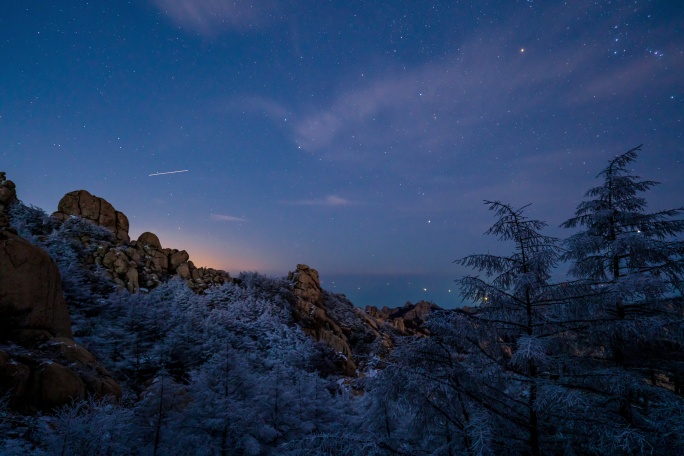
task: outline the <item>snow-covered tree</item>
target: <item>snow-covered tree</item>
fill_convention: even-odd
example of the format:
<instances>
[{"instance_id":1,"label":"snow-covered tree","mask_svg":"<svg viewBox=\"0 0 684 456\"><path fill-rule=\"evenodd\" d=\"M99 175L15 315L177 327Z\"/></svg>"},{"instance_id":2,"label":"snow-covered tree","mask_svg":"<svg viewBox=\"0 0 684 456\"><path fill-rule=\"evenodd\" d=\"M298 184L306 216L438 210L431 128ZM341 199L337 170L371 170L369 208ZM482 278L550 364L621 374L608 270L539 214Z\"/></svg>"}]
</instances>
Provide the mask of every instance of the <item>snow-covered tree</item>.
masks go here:
<instances>
[{"instance_id":1,"label":"snow-covered tree","mask_svg":"<svg viewBox=\"0 0 684 456\"><path fill-rule=\"evenodd\" d=\"M684 377L684 304L682 300L684 269L684 243L681 238L684 227L684 220L675 218L682 215L682 209L671 209L654 212L647 212L647 200L641 195L658 183L654 181L642 180L631 173L630 166L636 159L640 146L612 159L597 177L603 181L585 193L587 200L579 204L575 216L564 223L563 227L581 229L567 240L564 259L571 261L570 274L584 281L592 291L578 308L584 327L575 340L575 350L583 365L595 375L584 386L603 399L601 423L607 429L597 444L610 450L617 440L628 451L637 451L641 448L656 448L659 454L681 451L666 430L670 427L681 428L682 384Z\"/></svg>"},{"instance_id":2,"label":"snow-covered tree","mask_svg":"<svg viewBox=\"0 0 684 456\"><path fill-rule=\"evenodd\" d=\"M475 313L467 317L469 327L473 329L472 335L466 335L469 364L476 363L482 365L482 392L479 399L489 412L508 422L508 427L515 430L512 435L501 435L509 448L518 446L521 452L536 455L547 453L553 431L549 425L553 420L539 404L543 394L561 366L563 361L554 356L554 339L559 331L556 309L565 305L566 291L560 285L551 283L550 279L561 253L559 240L540 233L547 224L537 220L531 220L524 216L523 211L499 202L486 202L498 219L486 234L497 236L500 241L514 243L515 251L507 256L484 254L470 255L455 262L484 273L485 277L468 276L459 280L463 298L479 304ZM515 435L522 437L522 441L516 442Z\"/></svg>"},{"instance_id":3,"label":"snow-covered tree","mask_svg":"<svg viewBox=\"0 0 684 456\"><path fill-rule=\"evenodd\" d=\"M394 353L387 368L372 387L371 394L377 398L374 405L376 427L391 446L399 451L406 445L436 454L546 454L558 451L559 432L566 421L577 422L582 416L582 410L573 410L566 398L569 392L556 381L563 375L568 375L571 362L563 352L563 334L573 327L568 323L573 294L577 291L573 285L552 283L551 275L561 254L560 240L541 234L546 223L526 218L524 211L499 202L486 202L496 216L496 222L486 233L513 245L513 252L508 255L478 254L459 259L457 263L474 269L483 275L464 276L459 282L464 299L477 305L468 311L448 311L435 314L428 322L430 337L412 341Z\"/></svg>"},{"instance_id":4,"label":"snow-covered tree","mask_svg":"<svg viewBox=\"0 0 684 456\"><path fill-rule=\"evenodd\" d=\"M0 396L0 454L4 456L23 456L28 454L41 456L45 454L40 447L36 445L36 431L41 427L37 417L33 416L26 416L15 411L9 406L11 398L9 394L4 394Z\"/></svg>"},{"instance_id":5,"label":"snow-covered tree","mask_svg":"<svg viewBox=\"0 0 684 456\"><path fill-rule=\"evenodd\" d=\"M366 401L368 405L366 419L370 431L374 432L379 447L398 454L457 454L478 455L491 454L490 419L484 420L486 413L480 403L468 396L474 392L479 395L482 385L469 374L459 330L462 326L453 326L455 313L447 312L432 317L428 324L431 334L429 338L418 338L407 340L397 348L388 360L385 369L369 383Z\"/></svg>"},{"instance_id":6,"label":"snow-covered tree","mask_svg":"<svg viewBox=\"0 0 684 456\"><path fill-rule=\"evenodd\" d=\"M41 245L39 238L48 235L58 227L59 222L49 216L46 212L39 208L32 206L28 206L22 203L11 204L9 211L10 225L17 230L17 234L28 240L35 245Z\"/></svg>"},{"instance_id":7,"label":"snow-covered tree","mask_svg":"<svg viewBox=\"0 0 684 456\"><path fill-rule=\"evenodd\" d=\"M122 455L131 454L131 442L137 439L137 431L133 424L133 411L129 409L113 403L89 399L62 408L52 417L46 418L42 435L42 441L49 454L59 455L76 454L85 456L112 455Z\"/></svg>"}]
</instances>

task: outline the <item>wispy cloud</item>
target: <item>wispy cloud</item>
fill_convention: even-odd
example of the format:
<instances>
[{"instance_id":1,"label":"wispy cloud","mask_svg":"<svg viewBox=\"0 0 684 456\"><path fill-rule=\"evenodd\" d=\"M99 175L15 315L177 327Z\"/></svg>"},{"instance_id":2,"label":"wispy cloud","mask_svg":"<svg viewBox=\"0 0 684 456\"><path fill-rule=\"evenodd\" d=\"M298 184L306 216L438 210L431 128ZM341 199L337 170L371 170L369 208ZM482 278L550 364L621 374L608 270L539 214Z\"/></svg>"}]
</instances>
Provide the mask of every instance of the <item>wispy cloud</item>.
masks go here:
<instances>
[{"instance_id":1,"label":"wispy cloud","mask_svg":"<svg viewBox=\"0 0 684 456\"><path fill-rule=\"evenodd\" d=\"M301 200L285 203L291 205L314 206L326 206L330 207L341 206L348 206L354 204L349 200L333 195L329 195L325 197L320 199L315 199Z\"/></svg>"},{"instance_id":2,"label":"wispy cloud","mask_svg":"<svg viewBox=\"0 0 684 456\"><path fill-rule=\"evenodd\" d=\"M478 128L512 121L534 112L547 103L549 98L558 98L558 108L566 107L574 88L564 82L594 63L594 57L586 52L580 57L573 55L562 56L554 55L553 61L545 56L530 56L503 44L483 48L479 43L471 46L465 45L457 55L451 56L446 63L430 63L394 76L385 76L347 90L342 90L329 105L299 117L293 124L294 139L302 149L334 158L348 158L348 154L371 153L389 149L399 144L406 150L436 147L463 138L483 136ZM557 58L563 59L563 64L554 64Z\"/></svg>"},{"instance_id":3,"label":"wispy cloud","mask_svg":"<svg viewBox=\"0 0 684 456\"><path fill-rule=\"evenodd\" d=\"M493 150L491 139L504 144L495 151L514 150L513 143L501 137L512 126L523 132L516 139L519 147L526 130L539 129L549 124L549 119L566 119L565 128L573 133L572 118L580 107L592 105L607 96L628 97L657 83L672 86L678 84L671 76L680 74L671 67L684 68L684 60L670 49L666 50L667 62L659 60L642 49L636 49L628 61L612 58L606 45L589 36L573 44L552 49L538 45L528 29L512 21L493 30L482 29L441 60L427 62L412 68L392 68L372 79L360 77L341 86L329 103L294 112L290 126L293 139L301 149L327 158L373 165L384 161L383 154L391 154L393 167L405 160L415 168L417 158L429 152L448 149L455 160L461 151L471 154L474 148ZM546 30L545 41L552 43L568 40L563 34L577 27L575 9L564 6L550 13L558 21L553 30ZM418 162L418 167L430 165L431 161L426 159ZM578 127L578 133L587 134L584 126Z\"/></svg>"},{"instance_id":4,"label":"wispy cloud","mask_svg":"<svg viewBox=\"0 0 684 456\"><path fill-rule=\"evenodd\" d=\"M279 8L280 2L276 0L261 0L257 2L246 0L150 0L153 4L179 26L185 29L205 36L212 37L231 29L239 31L243 31L262 28L272 22L278 15L274 14Z\"/></svg>"},{"instance_id":5,"label":"wispy cloud","mask_svg":"<svg viewBox=\"0 0 684 456\"><path fill-rule=\"evenodd\" d=\"M248 220L244 218L229 215L215 214L211 214L210 218L215 221L230 222L245 222Z\"/></svg>"}]
</instances>

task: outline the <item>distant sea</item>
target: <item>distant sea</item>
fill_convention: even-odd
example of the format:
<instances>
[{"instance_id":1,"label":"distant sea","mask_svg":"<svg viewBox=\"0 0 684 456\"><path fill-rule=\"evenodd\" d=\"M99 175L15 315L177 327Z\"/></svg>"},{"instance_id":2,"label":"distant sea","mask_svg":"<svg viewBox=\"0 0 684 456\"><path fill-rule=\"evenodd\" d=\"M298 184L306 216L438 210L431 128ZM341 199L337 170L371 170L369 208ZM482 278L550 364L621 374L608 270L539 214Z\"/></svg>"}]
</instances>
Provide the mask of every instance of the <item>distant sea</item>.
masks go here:
<instances>
[{"instance_id":1,"label":"distant sea","mask_svg":"<svg viewBox=\"0 0 684 456\"><path fill-rule=\"evenodd\" d=\"M434 303L444 308L462 307L462 303L457 285L454 281L456 277L436 275L394 275L376 274L372 275L336 274L321 274L321 286L328 291L343 294L358 307L375 306L379 308L386 306L391 308L402 306L407 302L416 303L422 300Z\"/></svg>"}]
</instances>

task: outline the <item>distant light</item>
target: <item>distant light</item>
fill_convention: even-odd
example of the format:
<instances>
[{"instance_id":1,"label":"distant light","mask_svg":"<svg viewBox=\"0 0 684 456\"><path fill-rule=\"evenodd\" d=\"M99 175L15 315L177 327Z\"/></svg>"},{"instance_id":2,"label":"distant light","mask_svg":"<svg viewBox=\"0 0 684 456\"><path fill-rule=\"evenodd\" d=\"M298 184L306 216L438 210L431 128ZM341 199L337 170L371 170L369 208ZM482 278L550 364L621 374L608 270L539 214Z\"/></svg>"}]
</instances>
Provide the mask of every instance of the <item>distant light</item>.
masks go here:
<instances>
[{"instance_id":1,"label":"distant light","mask_svg":"<svg viewBox=\"0 0 684 456\"><path fill-rule=\"evenodd\" d=\"M424 291L427 291L427 288L423 288Z\"/></svg>"},{"instance_id":2,"label":"distant light","mask_svg":"<svg viewBox=\"0 0 684 456\"><path fill-rule=\"evenodd\" d=\"M520 50L521 53L524 53L525 51L524 47L523 49L522 47Z\"/></svg>"}]
</instances>

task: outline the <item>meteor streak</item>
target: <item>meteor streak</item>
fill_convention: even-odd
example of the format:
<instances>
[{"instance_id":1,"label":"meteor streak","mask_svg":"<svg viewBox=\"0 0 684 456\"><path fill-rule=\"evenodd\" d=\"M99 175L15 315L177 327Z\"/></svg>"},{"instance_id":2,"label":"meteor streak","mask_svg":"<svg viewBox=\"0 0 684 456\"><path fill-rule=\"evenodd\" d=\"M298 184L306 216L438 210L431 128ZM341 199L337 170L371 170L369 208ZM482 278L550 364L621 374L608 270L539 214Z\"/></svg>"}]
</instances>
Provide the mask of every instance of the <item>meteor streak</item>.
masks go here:
<instances>
[{"instance_id":1,"label":"meteor streak","mask_svg":"<svg viewBox=\"0 0 684 456\"><path fill-rule=\"evenodd\" d=\"M187 172L190 170L177 170L179 171L161 172L150 174L148 175L150 176L154 176L171 174Z\"/></svg>"}]
</instances>

